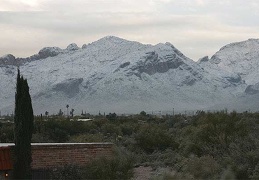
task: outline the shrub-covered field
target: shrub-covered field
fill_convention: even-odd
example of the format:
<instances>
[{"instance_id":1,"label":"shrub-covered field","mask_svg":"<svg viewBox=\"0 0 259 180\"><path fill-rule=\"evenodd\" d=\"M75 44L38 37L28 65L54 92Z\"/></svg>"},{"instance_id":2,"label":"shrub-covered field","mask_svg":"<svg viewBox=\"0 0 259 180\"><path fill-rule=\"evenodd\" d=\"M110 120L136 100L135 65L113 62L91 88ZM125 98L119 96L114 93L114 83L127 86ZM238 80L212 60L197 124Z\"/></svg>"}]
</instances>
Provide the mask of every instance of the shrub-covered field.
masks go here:
<instances>
[{"instance_id":1,"label":"shrub-covered field","mask_svg":"<svg viewBox=\"0 0 259 180\"><path fill-rule=\"evenodd\" d=\"M133 167L144 166L151 166L154 171L162 168L164 171L153 176L153 179L259 179L259 113L235 113L237 112L228 113L225 111L213 113L206 113L202 111L198 111L195 115L191 116L179 115L168 115L160 117L149 115L143 112L138 115L126 116L116 116L114 113L107 116L94 116L94 121L82 122L75 121L79 117L74 117L72 121L60 116L42 117L44 118L36 117L33 137L32 142L112 142L116 144L115 157L108 159L101 158L95 161L90 165L81 169L70 167L65 167L52 177L56 179L62 179L62 176L69 179L69 171L72 174L78 174L78 179L130 179L133 175ZM9 123L0 123L0 142L13 142L13 124Z\"/></svg>"}]
</instances>

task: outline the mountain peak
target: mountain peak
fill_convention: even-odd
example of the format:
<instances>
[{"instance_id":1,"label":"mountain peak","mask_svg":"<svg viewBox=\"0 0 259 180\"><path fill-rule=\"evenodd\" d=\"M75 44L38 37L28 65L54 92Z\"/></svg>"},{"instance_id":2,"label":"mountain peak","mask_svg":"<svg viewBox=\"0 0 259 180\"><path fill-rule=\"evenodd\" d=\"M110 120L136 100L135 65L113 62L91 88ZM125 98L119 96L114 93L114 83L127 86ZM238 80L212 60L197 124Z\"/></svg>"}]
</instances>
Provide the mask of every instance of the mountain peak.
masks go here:
<instances>
[{"instance_id":1,"label":"mountain peak","mask_svg":"<svg viewBox=\"0 0 259 180\"><path fill-rule=\"evenodd\" d=\"M119 37L113 36L106 36L102 38L97 41L107 41L115 43L118 43L124 41L129 41L127 40Z\"/></svg>"},{"instance_id":2,"label":"mountain peak","mask_svg":"<svg viewBox=\"0 0 259 180\"><path fill-rule=\"evenodd\" d=\"M7 54L1 57L0 58L1 59L15 59L15 56L11 54Z\"/></svg>"},{"instance_id":3,"label":"mountain peak","mask_svg":"<svg viewBox=\"0 0 259 180\"><path fill-rule=\"evenodd\" d=\"M99 43L109 45L123 45L121 44L126 45L130 45L134 44L139 45L143 45L143 44L136 41L132 41L118 37L114 36L106 36L92 43Z\"/></svg>"}]
</instances>

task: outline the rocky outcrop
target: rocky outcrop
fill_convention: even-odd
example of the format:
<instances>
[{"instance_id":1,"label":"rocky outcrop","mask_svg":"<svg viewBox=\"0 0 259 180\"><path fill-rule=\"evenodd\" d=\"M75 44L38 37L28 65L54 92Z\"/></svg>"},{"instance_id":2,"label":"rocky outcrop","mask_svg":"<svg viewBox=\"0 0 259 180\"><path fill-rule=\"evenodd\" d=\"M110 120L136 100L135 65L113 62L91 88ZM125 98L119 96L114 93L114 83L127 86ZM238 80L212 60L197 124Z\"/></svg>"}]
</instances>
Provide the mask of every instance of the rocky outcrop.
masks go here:
<instances>
[{"instance_id":1,"label":"rocky outcrop","mask_svg":"<svg viewBox=\"0 0 259 180\"><path fill-rule=\"evenodd\" d=\"M64 93L70 98L74 97L79 91L79 85L83 82L83 78L74 78L70 79L55 85L53 88L54 91L58 92L62 92Z\"/></svg>"},{"instance_id":2,"label":"rocky outcrop","mask_svg":"<svg viewBox=\"0 0 259 180\"><path fill-rule=\"evenodd\" d=\"M144 61L140 61L137 65L132 67L131 70L136 72L136 70L138 74L147 73L148 75L152 75L156 73L164 73L168 71L170 69L175 69L179 67L179 66L183 64L183 62L179 57L174 54L168 55L164 57L159 57L157 53L155 52L148 52L144 58Z\"/></svg>"},{"instance_id":3,"label":"rocky outcrop","mask_svg":"<svg viewBox=\"0 0 259 180\"><path fill-rule=\"evenodd\" d=\"M56 56L62 52L62 49L61 49L57 47L46 47L42 49L41 49L38 54L40 59L44 59L48 57L52 57Z\"/></svg>"},{"instance_id":4,"label":"rocky outcrop","mask_svg":"<svg viewBox=\"0 0 259 180\"><path fill-rule=\"evenodd\" d=\"M0 65L18 65L19 64L16 59L15 56L12 55L12 54L8 54L2 57L0 57Z\"/></svg>"},{"instance_id":5,"label":"rocky outcrop","mask_svg":"<svg viewBox=\"0 0 259 180\"><path fill-rule=\"evenodd\" d=\"M76 45L78 44L72 43L68 45L66 49L66 50L70 51L74 51L79 49L80 48Z\"/></svg>"},{"instance_id":6,"label":"rocky outcrop","mask_svg":"<svg viewBox=\"0 0 259 180\"><path fill-rule=\"evenodd\" d=\"M198 62L199 64L204 62L208 62L209 61L209 57L207 56L204 57L199 59Z\"/></svg>"},{"instance_id":7,"label":"rocky outcrop","mask_svg":"<svg viewBox=\"0 0 259 180\"><path fill-rule=\"evenodd\" d=\"M87 44L83 44L82 47L82 49L86 49L88 45Z\"/></svg>"},{"instance_id":8,"label":"rocky outcrop","mask_svg":"<svg viewBox=\"0 0 259 180\"><path fill-rule=\"evenodd\" d=\"M258 83L254 85L251 85L247 86L246 90L245 88L245 93L248 94L252 95L255 94L259 93L259 83Z\"/></svg>"},{"instance_id":9,"label":"rocky outcrop","mask_svg":"<svg viewBox=\"0 0 259 180\"><path fill-rule=\"evenodd\" d=\"M68 45L66 49L64 49L64 50L58 47L45 47L40 50L38 54L35 54L29 57L23 58L17 58L11 54L8 54L2 57L0 57L0 65L9 65L20 66L27 62L29 62L37 60L44 59L49 57L53 57L59 55L59 54L77 50L80 49L75 43L72 43Z\"/></svg>"}]
</instances>

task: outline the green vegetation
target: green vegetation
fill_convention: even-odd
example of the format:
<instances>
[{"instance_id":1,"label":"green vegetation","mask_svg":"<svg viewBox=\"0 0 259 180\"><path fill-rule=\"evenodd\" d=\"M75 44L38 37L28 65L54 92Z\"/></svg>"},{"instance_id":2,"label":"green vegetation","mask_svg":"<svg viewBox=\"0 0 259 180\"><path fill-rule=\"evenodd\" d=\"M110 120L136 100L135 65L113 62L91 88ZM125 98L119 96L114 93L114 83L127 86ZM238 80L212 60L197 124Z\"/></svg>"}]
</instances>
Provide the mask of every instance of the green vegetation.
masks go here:
<instances>
[{"instance_id":1,"label":"green vegetation","mask_svg":"<svg viewBox=\"0 0 259 180\"><path fill-rule=\"evenodd\" d=\"M193 116L177 115L172 116L168 115L160 117L153 115L149 115L143 112L137 115L127 116L119 116L115 114L110 114L106 116L99 115L94 117L94 121L82 122L72 121L60 116L52 116L36 117L33 138L33 142L113 142L119 150L114 157L109 159L101 158L95 161L90 165L81 169L79 174L82 179L92 179L96 178L103 179L130 179L133 175L132 171L133 167L144 166L151 166L153 170L166 169L162 172L152 176L153 179L258 179L259 165L259 114L246 112L242 113L233 112L229 113L225 111L212 113L207 113L200 111ZM0 132L6 132L4 137L1 133L0 141L11 141L12 136L8 131L12 129L12 124L4 123L0 125ZM75 169L69 168L73 173L77 173Z\"/></svg>"},{"instance_id":2,"label":"green vegetation","mask_svg":"<svg viewBox=\"0 0 259 180\"><path fill-rule=\"evenodd\" d=\"M129 179L134 176L133 175L133 160L131 156L123 151L119 149L114 149L114 156L110 157L99 157L99 158L92 161L84 167L80 167L73 165L69 165L62 167L64 168L59 168L55 169L50 172L50 179L58 179L62 180L65 179L67 180L72 179L70 180L79 179L99 179L104 180L125 179Z\"/></svg>"},{"instance_id":3,"label":"green vegetation","mask_svg":"<svg viewBox=\"0 0 259 180\"><path fill-rule=\"evenodd\" d=\"M129 154L124 151L120 149L115 149L114 152L114 156L110 157L100 157L100 158L93 161L86 166L83 170L84 174L83 175L84 179L101 179L105 180L122 179L129 179L134 176L133 175L133 159Z\"/></svg>"}]
</instances>

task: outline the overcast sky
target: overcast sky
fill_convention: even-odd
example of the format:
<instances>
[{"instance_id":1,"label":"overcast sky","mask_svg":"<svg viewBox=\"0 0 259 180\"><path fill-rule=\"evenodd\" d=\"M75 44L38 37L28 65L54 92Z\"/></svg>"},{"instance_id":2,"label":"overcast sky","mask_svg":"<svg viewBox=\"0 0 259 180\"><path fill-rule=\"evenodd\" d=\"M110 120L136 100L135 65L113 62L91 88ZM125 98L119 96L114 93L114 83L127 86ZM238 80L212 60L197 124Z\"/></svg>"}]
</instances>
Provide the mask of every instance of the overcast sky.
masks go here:
<instances>
[{"instance_id":1,"label":"overcast sky","mask_svg":"<svg viewBox=\"0 0 259 180\"><path fill-rule=\"evenodd\" d=\"M151 44L170 42L187 56L196 61L200 58L206 55L211 56L223 46L229 43L233 42L246 40L250 38L259 38L259 0L0 0L0 56L11 53L17 57L26 57L36 53L42 48L48 46L57 46L64 49L69 43L76 43L78 46L95 41L107 35L113 35L126 39Z\"/></svg>"}]
</instances>

